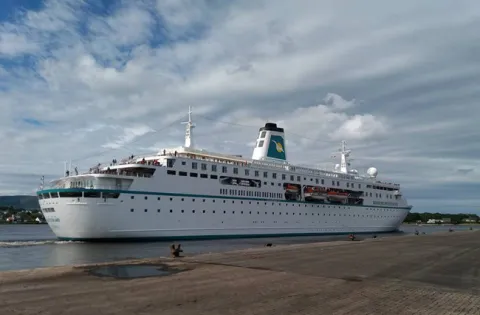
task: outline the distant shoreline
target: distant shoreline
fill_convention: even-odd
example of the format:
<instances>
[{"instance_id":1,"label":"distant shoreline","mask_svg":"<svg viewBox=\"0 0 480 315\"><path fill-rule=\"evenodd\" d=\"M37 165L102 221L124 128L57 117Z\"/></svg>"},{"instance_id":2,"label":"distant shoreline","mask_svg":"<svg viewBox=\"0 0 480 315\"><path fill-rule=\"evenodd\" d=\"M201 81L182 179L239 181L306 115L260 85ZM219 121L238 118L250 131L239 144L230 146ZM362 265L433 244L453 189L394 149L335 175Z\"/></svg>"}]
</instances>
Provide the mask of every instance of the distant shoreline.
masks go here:
<instances>
[{"instance_id":1,"label":"distant shoreline","mask_svg":"<svg viewBox=\"0 0 480 315\"><path fill-rule=\"evenodd\" d=\"M0 222L0 225L47 225L47 223L45 222L40 223L38 222L20 222L16 223L4 222Z\"/></svg>"}]
</instances>

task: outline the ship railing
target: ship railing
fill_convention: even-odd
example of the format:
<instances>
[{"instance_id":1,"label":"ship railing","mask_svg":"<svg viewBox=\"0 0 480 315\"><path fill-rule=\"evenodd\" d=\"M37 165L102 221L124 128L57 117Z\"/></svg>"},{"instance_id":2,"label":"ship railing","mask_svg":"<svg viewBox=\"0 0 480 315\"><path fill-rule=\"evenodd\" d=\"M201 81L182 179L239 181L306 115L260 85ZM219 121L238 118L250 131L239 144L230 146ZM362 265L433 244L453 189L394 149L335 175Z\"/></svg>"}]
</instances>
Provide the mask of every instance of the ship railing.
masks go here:
<instances>
[{"instance_id":1,"label":"ship railing","mask_svg":"<svg viewBox=\"0 0 480 315\"><path fill-rule=\"evenodd\" d=\"M92 175L96 174L101 175L105 175L124 176L135 177L150 178L153 176L152 174L135 172L122 171L121 169L112 169L114 170L106 171L98 170L94 170L84 173L81 174L84 175ZM74 175L70 176L73 177L73 176Z\"/></svg>"}]
</instances>

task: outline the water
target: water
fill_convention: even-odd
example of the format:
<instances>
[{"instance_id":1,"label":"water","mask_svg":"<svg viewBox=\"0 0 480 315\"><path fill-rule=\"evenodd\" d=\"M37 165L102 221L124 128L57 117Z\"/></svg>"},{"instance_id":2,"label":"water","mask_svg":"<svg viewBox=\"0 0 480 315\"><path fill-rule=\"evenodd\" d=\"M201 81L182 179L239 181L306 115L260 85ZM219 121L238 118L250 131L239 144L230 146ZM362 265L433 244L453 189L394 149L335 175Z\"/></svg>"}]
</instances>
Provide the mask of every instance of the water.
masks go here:
<instances>
[{"instance_id":1,"label":"water","mask_svg":"<svg viewBox=\"0 0 480 315\"><path fill-rule=\"evenodd\" d=\"M58 241L47 225L16 225L0 225L0 271L78 264L96 263L120 260L148 258L163 256L171 256L169 247L172 242L118 243L90 243ZM242 239L194 241L180 241L185 255L233 250L264 246L267 242L275 245L307 243L323 241L346 240L346 235L341 236L320 236ZM452 227L456 230L468 230L470 226L429 226L403 225L400 232L388 234L380 234L379 237L391 237L414 233L416 228L420 233L424 232L428 234L434 232L445 231ZM372 235L358 235L361 239ZM473 225L474 230L480 228Z\"/></svg>"},{"instance_id":2,"label":"water","mask_svg":"<svg viewBox=\"0 0 480 315\"><path fill-rule=\"evenodd\" d=\"M164 266L154 265L114 265L112 266L104 266L95 268L89 271L92 274L98 276L103 276L126 279L131 278L139 278L157 276L164 276L173 274L175 271L169 269Z\"/></svg>"}]
</instances>

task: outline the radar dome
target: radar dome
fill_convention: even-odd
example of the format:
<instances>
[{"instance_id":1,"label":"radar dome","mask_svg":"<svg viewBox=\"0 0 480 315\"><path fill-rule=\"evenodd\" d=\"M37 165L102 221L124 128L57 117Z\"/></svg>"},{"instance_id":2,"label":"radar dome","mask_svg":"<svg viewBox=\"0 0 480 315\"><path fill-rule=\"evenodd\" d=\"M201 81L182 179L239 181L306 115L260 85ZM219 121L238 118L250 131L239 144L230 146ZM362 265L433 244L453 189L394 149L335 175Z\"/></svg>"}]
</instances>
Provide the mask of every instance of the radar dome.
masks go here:
<instances>
[{"instance_id":1,"label":"radar dome","mask_svg":"<svg viewBox=\"0 0 480 315\"><path fill-rule=\"evenodd\" d=\"M376 177L378 175L378 171L375 167L371 167L367 170L367 174L371 177Z\"/></svg>"}]
</instances>

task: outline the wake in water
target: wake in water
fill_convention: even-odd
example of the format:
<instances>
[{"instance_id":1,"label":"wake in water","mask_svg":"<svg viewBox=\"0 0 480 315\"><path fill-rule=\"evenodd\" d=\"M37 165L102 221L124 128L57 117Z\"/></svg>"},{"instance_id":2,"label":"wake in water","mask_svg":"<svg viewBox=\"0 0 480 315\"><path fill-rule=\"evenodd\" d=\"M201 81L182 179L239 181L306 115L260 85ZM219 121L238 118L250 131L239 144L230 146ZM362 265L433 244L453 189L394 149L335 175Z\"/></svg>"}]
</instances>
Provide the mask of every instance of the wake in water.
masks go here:
<instances>
[{"instance_id":1,"label":"wake in water","mask_svg":"<svg viewBox=\"0 0 480 315\"><path fill-rule=\"evenodd\" d=\"M82 243L84 242L74 241L68 241L46 240L37 240L33 241L23 240L19 240L17 241L13 240L11 241L4 241L0 242L0 248L11 247L24 247L28 246L49 245L54 245L71 244L76 243L74 244Z\"/></svg>"}]
</instances>

